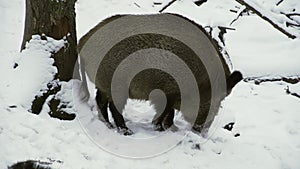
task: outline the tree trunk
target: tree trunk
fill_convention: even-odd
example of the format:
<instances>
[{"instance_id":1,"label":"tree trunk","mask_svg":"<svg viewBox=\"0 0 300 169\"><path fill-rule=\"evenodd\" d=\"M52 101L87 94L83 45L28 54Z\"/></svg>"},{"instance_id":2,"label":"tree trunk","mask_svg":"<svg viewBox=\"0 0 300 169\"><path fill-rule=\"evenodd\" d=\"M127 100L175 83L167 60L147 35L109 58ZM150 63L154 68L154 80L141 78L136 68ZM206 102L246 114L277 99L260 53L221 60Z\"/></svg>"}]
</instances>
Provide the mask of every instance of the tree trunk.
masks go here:
<instances>
[{"instance_id":1,"label":"tree trunk","mask_svg":"<svg viewBox=\"0 0 300 169\"><path fill-rule=\"evenodd\" d=\"M47 98L51 95L55 95L60 89L60 85L56 86L58 81L67 81L72 79L73 75L74 67L76 63L77 57L77 39L76 35L75 14L75 0L26 0L26 14L24 35L22 44L21 49L25 49L26 42L30 40L32 36L37 34L42 36L48 36L58 40L66 37L68 45L52 55L55 61L54 66L57 66L58 72L52 82L48 83L48 91L43 94L43 96L36 96L32 103L31 112L39 114ZM57 118L71 120L75 118L74 114L69 114L62 112L58 106L60 101L53 98L49 103L51 111L50 115Z\"/></svg>"}]
</instances>

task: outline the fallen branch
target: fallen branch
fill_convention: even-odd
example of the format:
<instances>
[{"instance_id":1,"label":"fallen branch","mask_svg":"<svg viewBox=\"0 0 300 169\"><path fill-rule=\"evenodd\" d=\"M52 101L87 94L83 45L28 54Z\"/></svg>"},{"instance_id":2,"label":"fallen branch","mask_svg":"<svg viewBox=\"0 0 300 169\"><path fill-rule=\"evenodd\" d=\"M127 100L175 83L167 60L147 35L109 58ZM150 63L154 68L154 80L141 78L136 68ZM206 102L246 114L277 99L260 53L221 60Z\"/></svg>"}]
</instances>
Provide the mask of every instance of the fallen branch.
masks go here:
<instances>
[{"instance_id":1,"label":"fallen branch","mask_svg":"<svg viewBox=\"0 0 300 169\"><path fill-rule=\"evenodd\" d=\"M51 169L51 164L53 163L45 162L30 160L29 160L27 161L19 162L13 165L8 167L8 169Z\"/></svg>"},{"instance_id":2,"label":"fallen branch","mask_svg":"<svg viewBox=\"0 0 300 169\"><path fill-rule=\"evenodd\" d=\"M296 84L296 83L300 82L300 76L295 76L291 77L276 77L272 78L264 77L249 77L244 79L245 82L249 82L254 81L255 84L258 85L261 83L266 82L285 81L284 82L292 84Z\"/></svg>"},{"instance_id":3,"label":"fallen branch","mask_svg":"<svg viewBox=\"0 0 300 169\"><path fill-rule=\"evenodd\" d=\"M284 29L282 28L270 19L262 14L262 13L247 3L243 0L235 0L239 3L245 6L249 9L255 13L260 17L270 23L273 27L281 32L287 36L292 39L295 39L296 37L296 36L288 32Z\"/></svg>"}]
</instances>

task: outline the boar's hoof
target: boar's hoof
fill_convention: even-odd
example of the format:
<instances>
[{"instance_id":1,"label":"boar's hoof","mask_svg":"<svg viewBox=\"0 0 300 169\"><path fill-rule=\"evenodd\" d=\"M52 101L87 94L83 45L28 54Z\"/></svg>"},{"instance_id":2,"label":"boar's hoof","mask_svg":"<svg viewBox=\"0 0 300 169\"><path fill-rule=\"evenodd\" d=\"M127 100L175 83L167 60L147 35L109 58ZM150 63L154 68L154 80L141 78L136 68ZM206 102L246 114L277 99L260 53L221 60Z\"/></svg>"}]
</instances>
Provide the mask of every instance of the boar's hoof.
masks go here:
<instances>
[{"instance_id":1,"label":"boar's hoof","mask_svg":"<svg viewBox=\"0 0 300 169\"><path fill-rule=\"evenodd\" d=\"M154 124L154 130L157 131L164 131L165 130L162 124Z\"/></svg>"},{"instance_id":2,"label":"boar's hoof","mask_svg":"<svg viewBox=\"0 0 300 169\"><path fill-rule=\"evenodd\" d=\"M192 131L196 133L199 133L200 134L203 129L203 125L195 125L192 127Z\"/></svg>"},{"instance_id":3,"label":"boar's hoof","mask_svg":"<svg viewBox=\"0 0 300 169\"><path fill-rule=\"evenodd\" d=\"M123 128L119 127L118 128L118 132L121 134L126 136L134 134L133 131L126 127Z\"/></svg>"},{"instance_id":4,"label":"boar's hoof","mask_svg":"<svg viewBox=\"0 0 300 169\"><path fill-rule=\"evenodd\" d=\"M109 122L104 122L106 126L110 129L113 129L115 127Z\"/></svg>"},{"instance_id":5,"label":"boar's hoof","mask_svg":"<svg viewBox=\"0 0 300 169\"><path fill-rule=\"evenodd\" d=\"M157 131L164 131L169 129L173 124L174 123L167 123L165 122L161 123L157 123L153 122L154 126L154 130Z\"/></svg>"}]
</instances>

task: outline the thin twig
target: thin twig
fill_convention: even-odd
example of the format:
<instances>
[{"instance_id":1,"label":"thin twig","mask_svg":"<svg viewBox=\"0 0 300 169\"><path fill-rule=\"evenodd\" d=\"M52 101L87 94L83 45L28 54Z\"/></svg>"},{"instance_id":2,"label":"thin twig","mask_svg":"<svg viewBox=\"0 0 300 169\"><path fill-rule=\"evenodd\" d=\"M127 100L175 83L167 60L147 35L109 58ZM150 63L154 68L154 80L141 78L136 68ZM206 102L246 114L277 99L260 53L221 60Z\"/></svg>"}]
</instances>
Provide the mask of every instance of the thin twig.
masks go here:
<instances>
[{"instance_id":1,"label":"thin twig","mask_svg":"<svg viewBox=\"0 0 300 169\"><path fill-rule=\"evenodd\" d=\"M176 1L177 0L173 0L170 2L159 11L161 13L162 12Z\"/></svg>"},{"instance_id":2,"label":"thin twig","mask_svg":"<svg viewBox=\"0 0 300 169\"><path fill-rule=\"evenodd\" d=\"M247 9L245 6L244 9L241 9L238 11L235 12L239 14L238 15L230 24L231 25L236 21L240 18L238 17L240 17L244 14L242 13L248 10Z\"/></svg>"},{"instance_id":3,"label":"thin twig","mask_svg":"<svg viewBox=\"0 0 300 169\"><path fill-rule=\"evenodd\" d=\"M135 5L139 8L141 8L139 4L138 6L138 4L134 2L134 6Z\"/></svg>"},{"instance_id":4,"label":"thin twig","mask_svg":"<svg viewBox=\"0 0 300 169\"><path fill-rule=\"evenodd\" d=\"M279 6L283 1L284 0L280 0L280 1L276 3L276 6Z\"/></svg>"},{"instance_id":5,"label":"thin twig","mask_svg":"<svg viewBox=\"0 0 300 169\"><path fill-rule=\"evenodd\" d=\"M287 86L286 93L296 97L300 98L300 95L298 93L292 92L289 90L289 86Z\"/></svg>"}]
</instances>

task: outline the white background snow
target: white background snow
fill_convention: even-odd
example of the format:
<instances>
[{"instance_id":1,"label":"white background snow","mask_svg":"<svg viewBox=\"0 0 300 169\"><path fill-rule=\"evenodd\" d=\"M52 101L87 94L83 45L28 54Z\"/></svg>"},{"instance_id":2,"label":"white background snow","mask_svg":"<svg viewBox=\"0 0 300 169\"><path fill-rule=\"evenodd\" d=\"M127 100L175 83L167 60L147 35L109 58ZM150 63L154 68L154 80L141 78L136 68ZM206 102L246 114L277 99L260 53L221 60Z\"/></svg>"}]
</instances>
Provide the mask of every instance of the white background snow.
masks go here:
<instances>
[{"instance_id":1,"label":"white background snow","mask_svg":"<svg viewBox=\"0 0 300 169\"><path fill-rule=\"evenodd\" d=\"M200 168L215 169L219 168L238 169L300 169L300 99L286 93L287 85L294 92L300 93L300 84L291 84L283 82L267 82L256 85L252 82L240 82L223 102L218 115L207 138L190 133L174 148L158 156L142 159L133 159L120 157L103 150L92 141L83 130L78 120L70 121L62 121L48 117L47 113L49 109L46 104L41 114L37 116L28 112L32 100L53 76L57 70L51 66L53 62L48 51L54 51L65 45L63 40L57 41L49 38L47 43L35 36L25 50L19 53L23 34L25 5L23 0L0 0L0 136L0 168L5 168L19 161L34 160L51 161L53 168L71 169L116 168L132 169L175 168ZM225 44L234 68L240 70L245 77L300 76L300 39L290 39L254 14L241 17L231 25L238 13L229 12L230 9L241 10L243 6L232 0L210 0L199 7L189 0L182 0L174 2L165 12L178 13L188 17L202 25L214 27L220 26L229 27L235 29L225 34ZM80 0L76 3L78 39L102 20L115 14L134 14L157 13L167 1L160 5L153 5L153 1L137 0L107 0L103 1L95 0ZM130 101L124 112L127 117L138 122L142 122L140 115L145 119L154 111L145 103ZM151 130L140 129L141 125L129 121L127 125L136 131L136 137L154 134ZM63 85L68 92L63 97L72 97L72 90L78 90L78 81L73 81ZM88 111L92 114L97 113L94 106L91 111L89 106L95 104L91 100L89 105L85 104L79 105L78 111ZM289 10L291 5L299 12L300 4L297 0L288 0L283 9ZM231 132L222 127L231 122L235 123ZM101 134L106 136L115 132L107 129ZM111 140L110 145L117 145L119 140ZM105 128L104 124L98 122L100 127ZM273 8L264 3L266 9ZM196 147L200 143L200 150Z\"/></svg>"}]
</instances>

